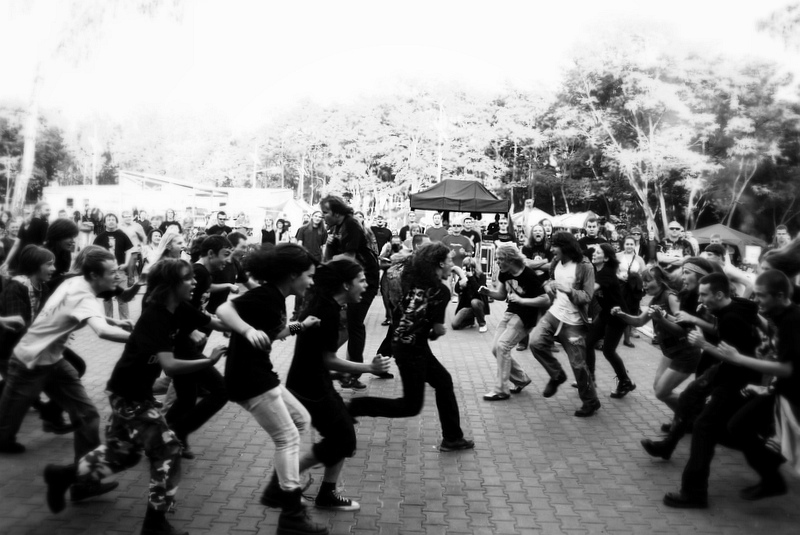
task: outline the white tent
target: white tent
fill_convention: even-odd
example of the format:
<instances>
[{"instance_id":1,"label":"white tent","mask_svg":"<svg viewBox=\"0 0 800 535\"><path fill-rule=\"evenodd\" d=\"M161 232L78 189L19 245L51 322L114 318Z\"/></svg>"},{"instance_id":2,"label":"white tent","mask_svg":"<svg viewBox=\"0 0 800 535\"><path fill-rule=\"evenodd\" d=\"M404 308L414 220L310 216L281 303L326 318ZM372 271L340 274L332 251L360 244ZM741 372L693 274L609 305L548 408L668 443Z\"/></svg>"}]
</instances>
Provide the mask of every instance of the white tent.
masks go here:
<instances>
[{"instance_id":1,"label":"white tent","mask_svg":"<svg viewBox=\"0 0 800 535\"><path fill-rule=\"evenodd\" d=\"M573 228L584 228L586 221L591 218L596 218L597 216L594 212L589 211L587 212L578 212L559 215L554 217L552 221L554 227Z\"/></svg>"},{"instance_id":2,"label":"white tent","mask_svg":"<svg viewBox=\"0 0 800 535\"><path fill-rule=\"evenodd\" d=\"M516 226L524 226L528 230L534 225L538 223L543 219L550 219L552 222L553 216L537 208L526 209L516 213L511 216L513 224Z\"/></svg>"}]
</instances>

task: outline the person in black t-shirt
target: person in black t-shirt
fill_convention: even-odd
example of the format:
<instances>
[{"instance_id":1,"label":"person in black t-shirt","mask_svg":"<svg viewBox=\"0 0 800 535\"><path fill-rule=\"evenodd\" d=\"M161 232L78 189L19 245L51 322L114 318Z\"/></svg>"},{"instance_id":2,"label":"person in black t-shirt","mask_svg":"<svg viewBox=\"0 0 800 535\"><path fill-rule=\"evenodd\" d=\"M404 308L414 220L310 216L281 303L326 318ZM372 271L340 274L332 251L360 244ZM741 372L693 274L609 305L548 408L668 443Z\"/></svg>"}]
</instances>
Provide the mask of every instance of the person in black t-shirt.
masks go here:
<instances>
[{"instance_id":1,"label":"person in black t-shirt","mask_svg":"<svg viewBox=\"0 0 800 535\"><path fill-rule=\"evenodd\" d=\"M64 493L74 482L87 484L134 466L144 453L150 461L150 480L147 510L142 533L174 533L165 516L173 506L180 472L180 442L154 403L152 385L163 369L168 375L179 375L213 367L226 350L222 347L216 348L209 358L187 361L176 359L173 352L176 333L183 328L195 328L208 323L208 317L193 309L186 302L191 296L193 277L190 265L182 260L166 259L153 266L147 279L151 287L150 304L144 310L131 335L107 385L110 394L111 422L106 431L106 444L88 453L75 464L64 466L48 465L43 475L48 486L47 499L50 509L57 513L65 507Z\"/></svg>"},{"instance_id":2,"label":"person in black t-shirt","mask_svg":"<svg viewBox=\"0 0 800 535\"><path fill-rule=\"evenodd\" d=\"M795 456L796 452L783 450L779 452L769 446L764 437L774 437L776 432L776 411L781 421L792 417L796 418L800 403L800 308L790 300L794 289L786 274L776 270L763 272L756 280L754 296L761 315L767 319L767 346L756 357L744 355L728 344L720 343L718 357L734 365L750 369L775 378L773 386L768 393L755 396L731 418L728 428L735 444L741 448L749 465L758 473L761 479L758 484L743 489L740 493L741 498L752 501L787 493L786 483L779 471L780 465L788 458ZM779 437L778 444L786 444Z\"/></svg>"},{"instance_id":3,"label":"person in black t-shirt","mask_svg":"<svg viewBox=\"0 0 800 535\"><path fill-rule=\"evenodd\" d=\"M360 397L352 399L348 408L352 417L365 416L397 418L417 415L421 411L425 396L424 386L427 381L436 391L436 403L443 434L440 451L454 451L474 448L474 442L465 438L460 423L459 411L450 374L432 353L428 343L428 339L435 339L445 334L445 312L450 299L450 292L443 282L453 269L452 254L446 245L436 242L420 247L403 270L401 278L404 295L401 305L402 313L393 318L393 329L392 354L395 359L403 381L403 397L394 399L371 397Z\"/></svg>"},{"instance_id":4,"label":"person in black t-shirt","mask_svg":"<svg viewBox=\"0 0 800 535\"><path fill-rule=\"evenodd\" d=\"M232 228L226 225L227 218L227 214L223 211L217 212L217 222L206 230L206 234L210 236L213 235L220 235L227 236L232 233Z\"/></svg>"},{"instance_id":5,"label":"person in black t-shirt","mask_svg":"<svg viewBox=\"0 0 800 535\"><path fill-rule=\"evenodd\" d=\"M509 245L502 245L497 248L495 258L500 271L498 279L501 285L496 291L484 287L479 292L496 300L507 300L508 307L498 325L493 343L492 352L497 360L497 371L496 380L493 390L483 396L484 400L491 401L508 400L511 393L519 393L532 382L525 371L511 355L511 350L524 338L528 335L535 325L539 314L539 309L549 307L551 302L545 292L541 282L532 269L525 265L525 258L516 247ZM510 388L509 383L515 385Z\"/></svg>"},{"instance_id":6,"label":"person in black t-shirt","mask_svg":"<svg viewBox=\"0 0 800 535\"><path fill-rule=\"evenodd\" d=\"M282 507L277 529L305 533L328 533L327 529L311 523L301 502L302 488L300 483L299 456L301 436L308 429L310 414L293 394L283 387L270 359L272 342L314 328L314 337L318 332L319 318L309 315L301 322L286 323L286 298L290 295L301 298L313 283L316 262L305 249L297 244L281 243L274 248L256 250L247 257L246 267L251 277L262 285L222 305L217 310L218 317L233 330L225 372L225 383L231 399L248 411L275 442L274 465L275 475L262 496L261 503L271 507Z\"/></svg>"},{"instance_id":7,"label":"person in black t-shirt","mask_svg":"<svg viewBox=\"0 0 800 535\"><path fill-rule=\"evenodd\" d=\"M127 234L118 228L118 217L114 214L107 214L104 219L105 230L96 237L93 243L110 251L115 257L120 270L127 271L128 266L134 246ZM129 311L127 302L118 299L119 315L121 320L125 320L129 318ZM111 298L104 299L104 307L107 318L113 318L113 303Z\"/></svg>"},{"instance_id":8,"label":"person in black t-shirt","mask_svg":"<svg viewBox=\"0 0 800 535\"><path fill-rule=\"evenodd\" d=\"M585 223L584 230L586 231L586 235L578 240L578 242L584 255L591 261L595 250L597 249L599 244L608 242L606 239L599 235L599 223L597 218L591 216Z\"/></svg>"},{"instance_id":9,"label":"person in black t-shirt","mask_svg":"<svg viewBox=\"0 0 800 535\"><path fill-rule=\"evenodd\" d=\"M367 287L366 280L360 265L353 260L343 257L318 267L314 277L313 295L301 318L311 316L320 318L319 329L299 333L290 370L286 382L287 387L306 408L310 412L312 424L323 438L300 461L300 472L322 463L326 469L315 503L316 507L345 511L360 509L359 504L348 498L341 497L335 489L345 459L354 455L356 448L356 436L354 428L354 420L348 413L343 400L333 387L331 372L384 374L389 366L390 357L376 356L371 364L356 363L337 358L336 353L341 344L339 326L343 308L360 300Z\"/></svg>"},{"instance_id":10,"label":"person in black t-shirt","mask_svg":"<svg viewBox=\"0 0 800 535\"><path fill-rule=\"evenodd\" d=\"M611 245L607 243L601 243L595 250L592 260L595 270L595 296L601 310L599 315L592 323L586 341L587 365L594 381L595 373L595 346L599 340L603 340L603 354L616 373L617 383L616 389L610 394L612 398L621 398L636 389L636 385L630 379L623 361L617 353L617 348L625 331L626 325L619 317L611 315L611 310L616 307L627 309L623 301L620 284L617 274L619 262Z\"/></svg>"},{"instance_id":11,"label":"person in black t-shirt","mask_svg":"<svg viewBox=\"0 0 800 535\"><path fill-rule=\"evenodd\" d=\"M359 363L364 363L363 353L366 343L366 329L364 323L371 304L379 289L379 268L376 251L371 250L364 228L353 216L354 210L340 197L329 195L319 202L329 234L325 249L324 259L328 260L340 254L344 254L358 261L364 269L368 287L362 298L361 302L347 308L347 324L349 337L347 351L349 360ZM352 374L342 380L342 387L357 390L362 390L367 387L359 380L360 374Z\"/></svg>"},{"instance_id":12,"label":"person in black t-shirt","mask_svg":"<svg viewBox=\"0 0 800 535\"><path fill-rule=\"evenodd\" d=\"M198 429L223 407L228 401L223 378L219 371L212 367L175 377L172 384L177 397L175 402L166 412L166 419L184 447L182 456L187 459L194 459L194 454L188 445L188 435ZM222 235L208 236L200 244L201 257L192 266L195 284L189 304L200 313L207 315L206 308L212 282L211 273L221 271L229 261L232 250L229 240ZM175 352L176 358L183 360L192 360L203 358L202 353L206 340L212 329L223 330L222 324L217 320L208 316L209 320L204 326L182 329L177 334ZM208 392L201 401L197 402L201 388Z\"/></svg>"}]
</instances>

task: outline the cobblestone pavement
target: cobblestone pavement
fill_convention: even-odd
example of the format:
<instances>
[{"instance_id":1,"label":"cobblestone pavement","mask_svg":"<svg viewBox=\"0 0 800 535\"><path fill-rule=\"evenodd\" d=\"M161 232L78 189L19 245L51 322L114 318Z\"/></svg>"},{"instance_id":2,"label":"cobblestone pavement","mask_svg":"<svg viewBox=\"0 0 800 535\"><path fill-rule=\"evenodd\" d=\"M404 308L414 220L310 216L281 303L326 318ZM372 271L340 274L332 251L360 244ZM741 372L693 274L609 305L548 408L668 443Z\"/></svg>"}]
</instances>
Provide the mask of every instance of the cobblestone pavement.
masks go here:
<instances>
[{"instance_id":1,"label":"cobblestone pavement","mask_svg":"<svg viewBox=\"0 0 800 535\"><path fill-rule=\"evenodd\" d=\"M524 392L500 403L481 400L492 384L495 366L490 350L492 331L505 305L496 303L489 319L490 332L481 335L476 328L449 333L431 346L453 376L465 431L476 442L475 450L441 454L437 448L441 438L432 391L428 389L425 407L418 417L394 420L362 418L358 428L358 452L346 463L341 479L342 493L361 502L360 512L331 513L314 510L312 516L338 534L662 533L795 533L800 522L800 481L787 473L790 495L753 503L741 501L736 493L757 480L739 453L718 447L710 483L710 509L703 511L672 510L660 503L665 492L677 489L689 450L685 439L669 462L651 460L638 444L642 437L658 437L658 426L669 419L668 412L652 393L652 380L660 352L644 337L635 340L636 349L619 348L638 389L620 401L607 397L614 385L610 367L598 354L598 387L604 405L596 416L583 420L571 414L580 405L576 391L565 384L553 399L540 396L547 377L528 351L514 354L535 381ZM197 459L184 462L178 509L172 522L194 534L233 534L275 533L279 512L262 507L258 500L271 470L273 445L267 434L238 406L230 403L191 439ZM0 533L7 535L38 534L138 534L145 508L148 477L145 461L118 476L119 488L107 495L69 506L62 514L52 515L45 504L42 471L46 464L70 462L73 438L43 433L38 416L32 412L26 419L18 439L29 448L23 456L0 455ZM110 413L104 387L122 346L99 340L85 330L77 333L70 345L89 362L84 384L104 417ZM384 337L380 299L376 300L367 320L369 356ZM369 394L392 397L402 394L401 380L383 380L365 376ZM282 377L287 373L294 342L276 343L273 358ZM224 340L215 333L210 347ZM557 355L566 366L564 351ZM319 482L321 469L312 471Z\"/></svg>"}]
</instances>

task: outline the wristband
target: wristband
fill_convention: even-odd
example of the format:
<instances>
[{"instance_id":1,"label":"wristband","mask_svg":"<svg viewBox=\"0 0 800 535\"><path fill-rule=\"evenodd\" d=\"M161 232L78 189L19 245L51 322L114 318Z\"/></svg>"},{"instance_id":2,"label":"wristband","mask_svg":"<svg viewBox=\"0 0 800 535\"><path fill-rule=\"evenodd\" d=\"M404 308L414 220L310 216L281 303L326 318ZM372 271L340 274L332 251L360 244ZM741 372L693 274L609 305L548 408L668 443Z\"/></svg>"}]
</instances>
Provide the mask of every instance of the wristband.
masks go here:
<instances>
[{"instance_id":1,"label":"wristband","mask_svg":"<svg viewBox=\"0 0 800 535\"><path fill-rule=\"evenodd\" d=\"M303 324L299 322L295 322L288 325L290 335L295 335L303 330Z\"/></svg>"}]
</instances>

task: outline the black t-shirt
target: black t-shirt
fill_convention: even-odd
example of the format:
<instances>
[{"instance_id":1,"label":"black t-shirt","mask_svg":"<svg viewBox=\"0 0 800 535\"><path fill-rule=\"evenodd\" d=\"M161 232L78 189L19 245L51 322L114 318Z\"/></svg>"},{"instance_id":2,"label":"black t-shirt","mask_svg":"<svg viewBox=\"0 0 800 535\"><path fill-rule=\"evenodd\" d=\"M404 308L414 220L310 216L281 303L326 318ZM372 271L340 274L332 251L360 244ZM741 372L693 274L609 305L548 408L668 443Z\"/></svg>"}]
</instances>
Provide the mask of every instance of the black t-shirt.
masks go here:
<instances>
[{"instance_id":1,"label":"black t-shirt","mask_svg":"<svg viewBox=\"0 0 800 535\"><path fill-rule=\"evenodd\" d=\"M156 354L164 352L174 352L175 340L179 330L194 330L206 326L210 320L208 316L193 308L187 303L181 303L173 314L163 304L157 303L146 307L136 324L121 357L115 366L107 386L108 390L127 399L135 401L147 401L153 398L152 385L162 370Z\"/></svg>"},{"instance_id":2,"label":"black t-shirt","mask_svg":"<svg viewBox=\"0 0 800 535\"><path fill-rule=\"evenodd\" d=\"M545 240L523 246L521 251L524 256L529 259L533 259L537 257L548 261L549 263L553 258L553 253Z\"/></svg>"},{"instance_id":3,"label":"black t-shirt","mask_svg":"<svg viewBox=\"0 0 800 535\"><path fill-rule=\"evenodd\" d=\"M176 226L178 230L179 233L182 233L183 231L182 225L178 222L174 220L172 221L164 221L160 224L159 229L163 236L169 226Z\"/></svg>"},{"instance_id":4,"label":"black t-shirt","mask_svg":"<svg viewBox=\"0 0 800 535\"><path fill-rule=\"evenodd\" d=\"M604 312L609 312L614 307L620 307L626 309L622 299L620 285L620 281L617 277L615 268L606 263L601 270L595 272L595 281L600 287L600 291L595 293L598 302Z\"/></svg>"},{"instance_id":5,"label":"black t-shirt","mask_svg":"<svg viewBox=\"0 0 800 535\"><path fill-rule=\"evenodd\" d=\"M28 244L43 245L46 238L47 231L49 227L49 222L45 219L38 217L33 217L27 225L20 231L19 236L21 239L21 248Z\"/></svg>"},{"instance_id":6,"label":"black t-shirt","mask_svg":"<svg viewBox=\"0 0 800 535\"><path fill-rule=\"evenodd\" d=\"M532 269L526 266L519 274L515 276L510 273L499 272L498 280L505 285L507 295L513 293L525 299L534 298L543 295L545 292L541 282ZM507 311L520 317L527 328L535 323L538 317L539 309L536 307L526 306L516 303L509 302Z\"/></svg>"},{"instance_id":7,"label":"black t-shirt","mask_svg":"<svg viewBox=\"0 0 800 535\"><path fill-rule=\"evenodd\" d=\"M278 386L280 382L278 375L274 370L270 357L270 350L262 351L254 347L242 335L232 332L225 368L225 383L229 398L234 401L244 401L260 395ZM285 296L273 285L268 283L249 291L231 301L232 305L243 320L253 327L266 333L274 341L276 336L286 325Z\"/></svg>"},{"instance_id":8,"label":"black t-shirt","mask_svg":"<svg viewBox=\"0 0 800 535\"><path fill-rule=\"evenodd\" d=\"M351 216L346 216L341 224L331 229L331 234L335 237L325 253L329 259L339 254L348 253L354 254L357 261L362 265L368 285L372 291L377 290L379 282L379 268L376 254L370 247L365 231L358 221Z\"/></svg>"},{"instance_id":9,"label":"black t-shirt","mask_svg":"<svg viewBox=\"0 0 800 535\"><path fill-rule=\"evenodd\" d=\"M427 289L415 287L405 294L401 303L402 312L395 321L393 342L401 347L427 346L429 334L434 324L445 324L445 312L451 296L449 289L441 284L434 288Z\"/></svg>"},{"instance_id":10,"label":"black t-shirt","mask_svg":"<svg viewBox=\"0 0 800 535\"><path fill-rule=\"evenodd\" d=\"M778 362L792 362L792 375L787 378L778 378L775 383L776 392L790 401L796 407L800 407L800 327L800 307L793 304L770 319L776 327L772 342L776 349L776 354Z\"/></svg>"},{"instance_id":11,"label":"black t-shirt","mask_svg":"<svg viewBox=\"0 0 800 535\"><path fill-rule=\"evenodd\" d=\"M474 230L462 230L461 234L465 236L472 241L474 249L477 251L482 240L480 233Z\"/></svg>"},{"instance_id":12,"label":"black t-shirt","mask_svg":"<svg viewBox=\"0 0 800 535\"><path fill-rule=\"evenodd\" d=\"M196 285L192 294L191 305L198 310L205 311L210 298L210 289L212 282L212 278L210 273L204 265L200 263L194 263L192 266Z\"/></svg>"},{"instance_id":13,"label":"black t-shirt","mask_svg":"<svg viewBox=\"0 0 800 535\"><path fill-rule=\"evenodd\" d=\"M232 228L226 225L215 224L207 229L206 234L210 236L213 235L223 235L221 234L227 235L232 232Z\"/></svg>"},{"instance_id":14,"label":"black t-shirt","mask_svg":"<svg viewBox=\"0 0 800 535\"><path fill-rule=\"evenodd\" d=\"M269 230L269 231L262 229L261 234L262 237L261 242L263 244L269 243L275 245L276 243L276 234L275 230Z\"/></svg>"},{"instance_id":15,"label":"black t-shirt","mask_svg":"<svg viewBox=\"0 0 800 535\"><path fill-rule=\"evenodd\" d=\"M119 265L124 265L127 251L134 247L130 239L124 231L118 229L112 232L105 231L98 235L94 241L94 245L97 245L106 249L113 253Z\"/></svg>"},{"instance_id":16,"label":"black t-shirt","mask_svg":"<svg viewBox=\"0 0 800 535\"><path fill-rule=\"evenodd\" d=\"M211 276L211 282L214 284L245 284L248 280L248 276L240 262L232 257L229 262L224 265L223 269L215 272ZM211 292L206 306L206 311L213 314L220 305L227 301L231 290L225 290Z\"/></svg>"},{"instance_id":17,"label":"black t-shirt","mask_svg":"<svg viewBox=\"0 0 800 535\"><path fill-rule=\"evenodd\" d=\"M513 235L507 232L501 232L497 231L491 235L491 242L512 243L517 243Z\"/></svg>"},{"instance_id":18,"label":"black t-shirt","mask_svg":"<svg viewBox=\"0 0 800 535\"><path fill-rule=\"evenodd\" d=\"M392 236L392 232L386 227L382 227L374 226L370 228L376 240L378 250L380 251L386 243L390 241Z\"/></svg>"},{"instance_id":19,"label":"black t-shirt","mask_svg":"<svg viewBox=\"0 0 800 535\"><path fill-rule=\"evenodd\" d=\"M591 261L592 257L592 253L595 248L600 244L607 243L606 239L598 235L593 237L588 235L578 240L578 242L584 255ZM592 252L588 252L590 249Z\"/></svg>"},{"instance_id":20,"label":"black t-shirt","mask_svg":"<svg viewBox=\"0 0 800 535\"><path fill-rule=\"evenodd\" d=\"M329 370L325 367L323 356L327 353L336 353L339 346L339 329L342 307L333 299L321 297L309 309L306 315L318 317L321 321L317 327L302 332L298 334L292 362L286 381L286 385L291 391L311 400L323 399L334 390Z\"/></svg>"},{"instance_id":21,"label":"black t-shirt","mask_svg":"<svg viewBox=\"0 0 800 535\"><path fill-rule=\"evenodd\" d=\"M327 236L321 224L315 229L312 224L301 226L298 230L295 237L316 261L322 261L322 247L325 243Z\"/></svg>"}]
</instances>

